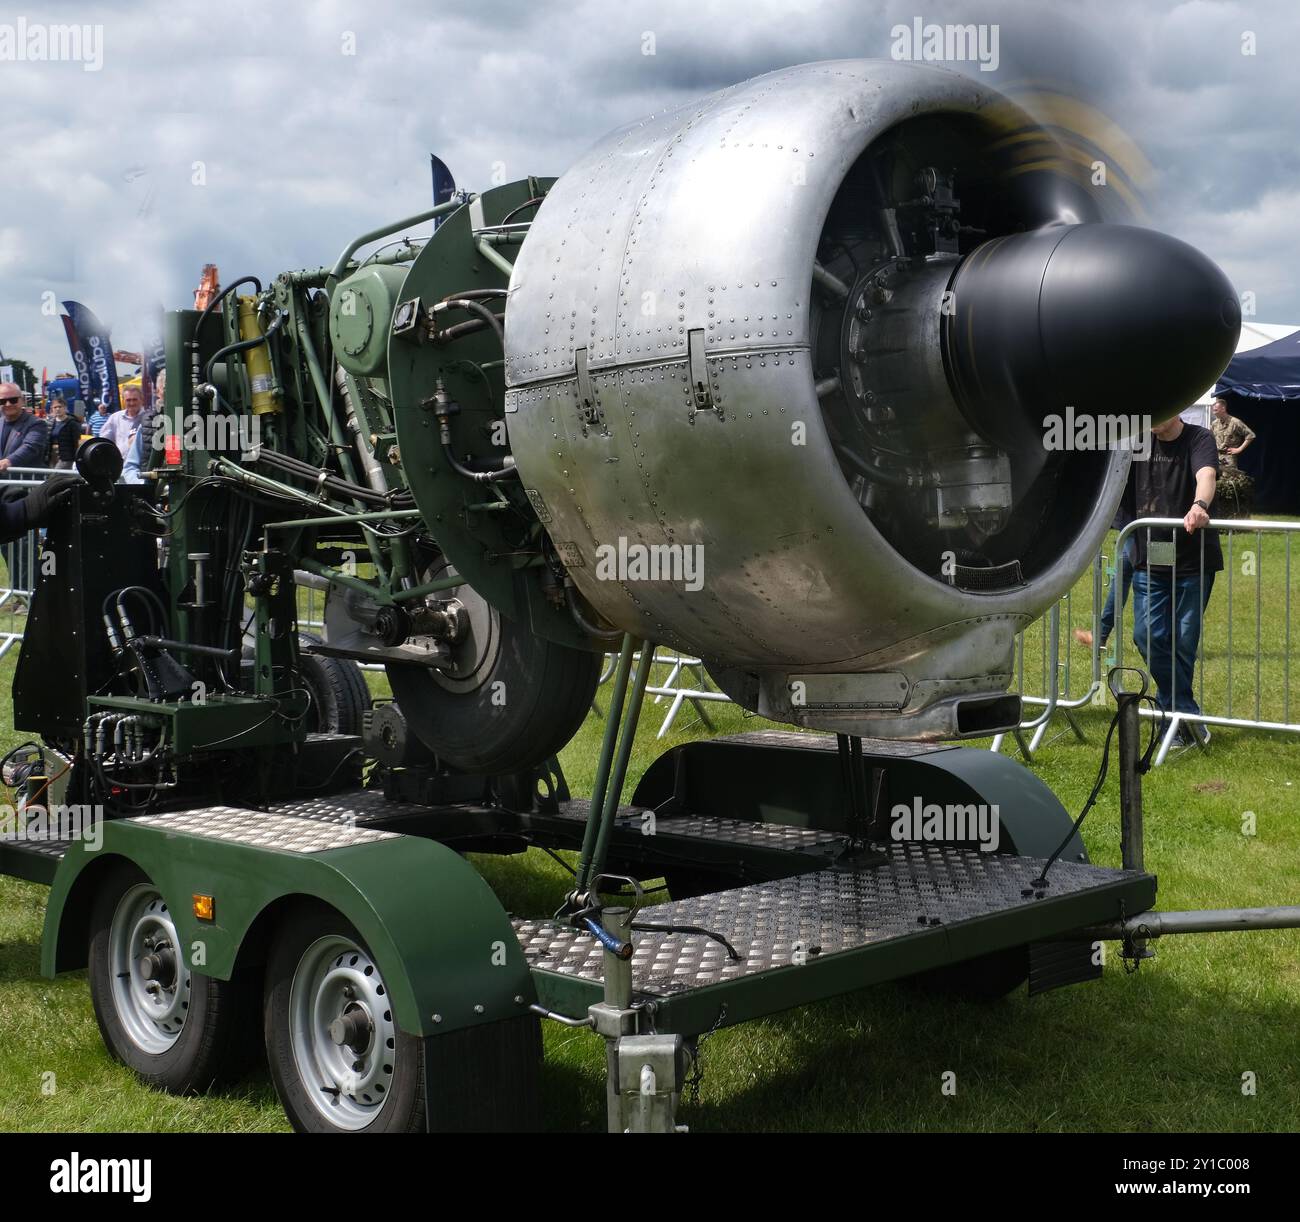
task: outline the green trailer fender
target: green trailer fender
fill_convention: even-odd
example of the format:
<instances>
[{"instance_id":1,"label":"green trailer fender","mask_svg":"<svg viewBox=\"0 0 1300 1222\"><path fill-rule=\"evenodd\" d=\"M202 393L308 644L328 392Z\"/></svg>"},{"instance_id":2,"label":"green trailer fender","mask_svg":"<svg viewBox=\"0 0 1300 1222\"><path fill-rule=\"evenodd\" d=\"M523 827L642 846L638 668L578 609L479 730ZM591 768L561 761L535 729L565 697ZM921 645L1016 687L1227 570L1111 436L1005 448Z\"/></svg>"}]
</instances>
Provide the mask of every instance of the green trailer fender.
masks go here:
<instances>
[{"instance_id":1,"label":"green trailer fender","mask_svg":"<svg viewBox=\"0 0 1300 1222\"><path fill-rule=\"evenodd\" d=\"M845 798L834 737L778 731L758 731L680 744L661 754L645 772L632 797L632 805L656 809L675 798L681 809L708 814L723 811L737 819L843 830ZM1047 857L1066 839L1063 859L1087 863L1087 853L1077 833L1071 834L1073 818L1043 780L1009 757L987 750L941 744L887 744L864 740L865 764L883 766L889 810L897 803L908 804L918 795L927 803L997 806L1002 851L1033 857Z\"/></svg>"},{"instance_id":2,"label":"green trailer fender","mask_svg":"<svg viewBox=\"0 0 1300 1222\"><path fill-rule=\"evenodd\" d=\"M51 886L43 935L42 972L48 976L86 966L90 910L98 884L115 862L131 861L158 886L196 972L229 980L239 964L263 960L278 917L295 901L313 897L335 908L358 930L382 970L399 1024L410 1033L437 1035L520 1015L536 998L530 973L509 918L489 886L463 857L440 843L426 839L299 820L308 836L335 848L288 848L280 831L287 816L263 816L248 810L112 820L103 825L102 845L75 844L62 861ZM213 896L214 920L195 918L193 896ZM218 839L219 824L243 839ZM200 834L191 829L207 822L214 829Z\"/></svg>"}]
</instances>

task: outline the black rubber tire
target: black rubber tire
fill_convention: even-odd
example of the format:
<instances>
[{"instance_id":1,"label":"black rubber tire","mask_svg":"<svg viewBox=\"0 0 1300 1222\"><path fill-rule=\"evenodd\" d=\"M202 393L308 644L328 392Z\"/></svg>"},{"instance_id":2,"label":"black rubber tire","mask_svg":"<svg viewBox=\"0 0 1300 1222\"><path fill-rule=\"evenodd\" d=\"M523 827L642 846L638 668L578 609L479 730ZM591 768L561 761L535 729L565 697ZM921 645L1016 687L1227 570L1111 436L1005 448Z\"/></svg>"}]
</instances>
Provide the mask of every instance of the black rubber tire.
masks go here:
<instances>
[{"instance_id":1,"label":"black rubber tire","mask_svg":"<svg viewBox=\"0 0 1300 1222\"><path fill-rule=\"evenodd\" d=\"M359 1130L345 1130L331 1124L307 1098L306 1089L297 1068L291 1039L290 994L295 973L307 949L321 937L342 934L364 949L365 944L355 929L337 910L314 900L294 909L277 930L267 967L263 1012L265 1041L272 1080L289 1121L297 1132L325 1133L351 1131L367 1133L424 1131L425 1127L424 1040L397 1029L393 1072L386 1102L372 1123Z\"/></svg>"},{"instance_id":2,"label":"black rubber tire","mask_svg":"<svg viewBox=\"0 0 1300 1222\"><path fill-rule=\"evenodd\" d=\"M602 655L552 643L502 615L500 619L501 644L494 661L473 690L457 693L439 685L436 677L425 667L394 665L386 667L393 695L413 732L447 765L473 774L500 775L533 767L559 752L577 732L590 709L601 670ZM493 702L499 692L504 692L504 703Z\"/></svg>"},{"instance_id":3,"label":"black rubber tire","mask_svg":"<svg viewBox=\"0 0 1300 1222\"><path fill-rule=\"evenodd\" d=\"M104 1043L112 1057L132 1070L149 1085L176 1095L197 1094L241 1078L263 1052L258 1020L259 982L251 973L242 973L229 982L191 972L190 1001L180 1035L167 1051L153 1055L130 1040L113 999L109 943L111 920L120 900L137 884L151 882L144 873L128 863L113 868L100 885L91 908L88 972L92 1003Z\"/></svg>"},{"instance_id":4,"label":"black rubber tire","mask_svg":"<svg viewBox=\"0 0 1300 1222\"><path fill-rule=\"evenodd\" d=\"M371 706L371 696L362 671L356 661L300 652L300 678L303 686L312 694L313 709L308 715L306 729L310 732L361 735L364 714ZM309 633L299 633L299 649L321 643L321 638Z\"/></svg>"}]
</instances>

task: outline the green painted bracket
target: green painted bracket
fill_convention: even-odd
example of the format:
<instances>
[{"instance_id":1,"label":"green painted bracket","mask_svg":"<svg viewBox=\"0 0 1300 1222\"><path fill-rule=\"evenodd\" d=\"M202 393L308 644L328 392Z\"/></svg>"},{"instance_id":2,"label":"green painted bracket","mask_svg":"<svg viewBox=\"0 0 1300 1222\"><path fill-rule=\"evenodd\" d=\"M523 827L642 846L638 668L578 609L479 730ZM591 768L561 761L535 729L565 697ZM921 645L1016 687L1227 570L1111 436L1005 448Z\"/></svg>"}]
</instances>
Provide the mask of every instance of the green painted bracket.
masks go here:
<instances>
[{"instance_id":1,"label":"green painted bracket","mask_svg":"<svg viewBox=\"0 0 1300 1222\"><path fill-rule=\"evenodd\" d=\"M335 908L358 930L383 972L400 1026L407 1032L431 1036L519 1015L536 997L530 973L508 916L487 884L464 858L440 843L401 835L313 853L271 849L178 832L128 818L105 823L102 847L95 851L76 844L62 861L50 888L42 946L42 972L48 976L86 966L89 918L98 879L118 860L130 860L160 888L195 971L228 980L241 962L263 960L277 918L296 900L313 897ZM215 921L201 923L193 914L193 894L214 896ZM203 955L203 965L193 962L196 950Z\"/></svg>"}]
</instances>

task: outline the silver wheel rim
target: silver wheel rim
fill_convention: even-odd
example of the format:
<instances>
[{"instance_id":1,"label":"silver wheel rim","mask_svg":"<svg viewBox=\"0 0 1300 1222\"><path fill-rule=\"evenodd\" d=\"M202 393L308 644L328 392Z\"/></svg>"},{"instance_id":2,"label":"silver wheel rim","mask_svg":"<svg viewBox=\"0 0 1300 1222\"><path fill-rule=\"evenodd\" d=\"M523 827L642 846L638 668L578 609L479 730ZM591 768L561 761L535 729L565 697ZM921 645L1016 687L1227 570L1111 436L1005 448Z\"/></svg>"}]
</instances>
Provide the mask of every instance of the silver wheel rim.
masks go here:
<instances>
[{"instance_id":1,"label":"silver wheel rim","mask_svg":"<svg viewBox=\"0 0 1300 1222\"><path fill-rule=\"evenodd\" d=\"M374 1122L389 1100L396 1063L396 1029L385 984L370 955L349 938L331 934L314 942L303 954L291 983L289 1009L291 1046L297 1071L310 1104L334 1127L356 1131Z\"/></svg>"},{"instance_id":2,"label":"silver wheel rim","mask_svg":"<svg viewBox=\"0 0 1300 1222\"><path fill-rule=\"evenodd\" d=\"M118 902L110 926L110 970L114 1007L130 1042L148 1055L160 1055L171 1049L182 1032L190 1001L192 979L181 952L176 930L163 899L152 883L139 883L127 890Z\"/></svg>"}]
</instances>

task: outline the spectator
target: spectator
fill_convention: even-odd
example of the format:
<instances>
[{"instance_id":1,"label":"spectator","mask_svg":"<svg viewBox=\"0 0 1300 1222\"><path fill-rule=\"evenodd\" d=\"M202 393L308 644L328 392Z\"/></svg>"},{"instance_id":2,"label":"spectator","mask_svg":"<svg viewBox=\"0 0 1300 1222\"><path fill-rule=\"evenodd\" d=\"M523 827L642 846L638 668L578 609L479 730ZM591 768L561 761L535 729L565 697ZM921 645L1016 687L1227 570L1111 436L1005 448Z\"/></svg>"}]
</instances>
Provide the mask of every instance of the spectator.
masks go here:
<instances>
[{"instance_id":1,"label":"spectator","mask_svg":"<svg viewBox=\"0 0 1300 1222\"><path fill-rule=\"evenodd\" d=\"M96 401L93 408L86 421L86 432L91 437L96 437L100 435L100 429L110 416L101 409L106 405Z\"/></svg>"},{"instance_id":2,"label":"spectator","mask_svg":"<svg viewBox=\"0 0 1300 1222\"><path fill-rule=\"evenodd\" d=\"M2 382L0 386L0 474L13 468L46 467L49 448L48 424L26 408L24 394L19 386L11 382ZM30 592L29 547L23 542L6 550L10 587L24 597ZM26 490L10 486L0 493L0 502L8 504L24 496ZM3 516L6 520L12 515L7 511Z\"/></svg>"},{"instance_id":3,"label":"spectator","mask_svg":"<svg viewBox=\"0 0 1300 1222\"><path fill-rule=\"evenodd\" d=\"M1213 417L1211 427L1218 451L1219 467L1218 495L1219 513L1221 517L1245 518L1250 516L1254 501L1255 482L1238 466L1237 458L1256 440L1256 434L1243 422L1229 413L1226 400L1218 396L1212 406Z\"/></svg>"},{"instance_id":4,"label":"spectator","mask_svg":"<svg viewBox=\"0 0 1300 1222\"><path fill-rule=\"evenodd\" d=\"M1099 621L1100 649L1104 651L1115 624L1117 613L1122 615L1122 610L1128 599L1132 582L1134 541L1132 535L1126 542L1124 553L1118 559L1117 571L1110 584L1106 602ZM1112 529L1121 531L1132 520L1121 505L1112 523ZM1091 629L1074 629L1074 637L1081 644L1088 647L1093 645L1094 638ZM1116 584L1121 588L1117 612L1116 599Z\"/></svg>"},{"instance_id":5,"label":"spectator","mask_svg":"<svg viewBox=\"0 0 1300 1222\"><path fill-rule=\"evenodd\" d=\"M131 483L142 483L144 471L148 464L148 454L153 445L154 421L163 406L167 371L163 370L157 376L154 392L154 405L143 413L135 438L125 460L120 482Z\"/></svg>"},{"instance_id":6,"label":"spectator","mask_svg":"<svg viewBox=\"0 0 1300 1222\"><path fill-rule=\"evenodd\" d=\"M44 525L52 510L69 498L81 480L75 474L56 474L34 485L31 492L17 499L0 503L0 544L8 544L19 540L29 529Z\"/></svg>"},{"instance_id":7,"label":"spectator","mask_svg":"<svg viewBox=\"0 0 1300 1222\"><path fill-rule=\"evenodd\" d=\"M48 450L48 425L25 407L24 395L20 387L12 382L0 383L0 473L10 468L45 467Z\"/></svg>"},{"instance_id":8,"label":"spectator","mask_svg":"<svg viewBox=\"0 0 1300 1222\"><path fill-rule=\"evenodd\" d=\"M100 429L98 435L115 442L124 459L128 456L142 420L143 397L139 389L134 387L128 387L121 392L122 409L109 416Z\"/></svg>"},{"instance_id":9,"label":"spectator","mask_svg":"<svg viewBox=\"0 0 1300 1222\"><path fill-rule=\"evenodd\" d=\"M68 412L66 402L61 398L55 398L51 404L51 411L49 460L51 465L60 470L70 470L74 465L77 449L82 438L82 422L73 414Z\"/></svg>"},{"instance_id":10,"label":"spectator","mask_svg":"<svg viewBox=\"0 0 1300 1222\"><path fill-rule=\"evenodd\" d=\"M1151 517L1182 518L1181 528L1139 529L1133 536L1134 639L1156 684L1159 708L1165 713L1200 715L1200 709L1193 695L1193 681L1205 609L1223 561L1217 532L1205 530L1215 493L1218 470L1215 439L1209 430L1174 417L1152 429L1153 439L1149 460L1132 464L1122 504L1131 518ZM1209 730L1201 723L1184 723L1178 731L1184 745L1209 742Z\"/></svg>"},{"instance_id":11,"label":"spectator","mask_svg":"<svg viewBox=\"0 0 1300 1222\"><path fill-rule=\"evenodd\" d=\"M1237 458L1256 438L1256 434L1243 422L1229 413L1226 399L1216 398L1212 404L1213 420L1211 427L1218 451L1220 475L1238 466Z\"/></svg>"}]
</instances>

